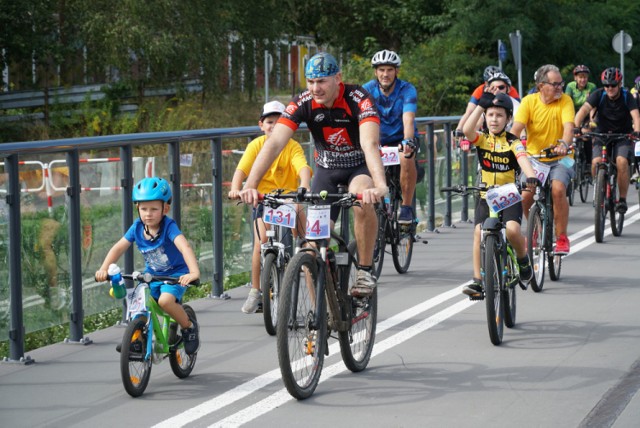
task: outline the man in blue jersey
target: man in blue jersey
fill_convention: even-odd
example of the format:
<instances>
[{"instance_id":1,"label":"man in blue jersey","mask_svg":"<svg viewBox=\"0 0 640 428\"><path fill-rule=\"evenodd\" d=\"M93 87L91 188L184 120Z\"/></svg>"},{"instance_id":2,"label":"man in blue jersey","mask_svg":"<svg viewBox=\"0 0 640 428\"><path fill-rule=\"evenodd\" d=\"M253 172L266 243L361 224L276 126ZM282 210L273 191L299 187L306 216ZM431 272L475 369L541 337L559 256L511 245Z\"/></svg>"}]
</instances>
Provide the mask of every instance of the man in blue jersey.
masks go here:
<instances>
[{"instance_id":1,"label":"man in blue jersey","mask_svg":"<svg viewBox=\"0 0 640 428\"><path fill-rule=\"evenodd\" d=\"M377 77L362 86L374 97L380 118L380 140L382 146L402 144L404 152L400 165L401 170L400 177L403 199L400 214L398 219L399 223L410 224L415 220L412 205L417 175L416 163L414 158L417 148L417 130L415 119L417 108L417 91L411 83L398 79L398 75L401 59L395 52L388 50L381 50L374 55L371 62Z\"/></svg>"}]
</instances>

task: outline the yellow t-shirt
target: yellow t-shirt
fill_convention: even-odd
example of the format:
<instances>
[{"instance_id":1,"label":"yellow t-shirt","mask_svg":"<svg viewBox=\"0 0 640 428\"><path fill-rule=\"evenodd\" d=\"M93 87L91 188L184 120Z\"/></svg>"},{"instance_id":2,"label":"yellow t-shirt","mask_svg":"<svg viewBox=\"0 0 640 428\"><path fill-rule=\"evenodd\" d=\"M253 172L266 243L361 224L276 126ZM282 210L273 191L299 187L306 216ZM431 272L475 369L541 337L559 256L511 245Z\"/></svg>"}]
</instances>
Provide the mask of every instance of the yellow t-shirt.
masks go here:
<instances>
[{"instance_id":1,"label":"yellow t-shirt","mask_svg":"<svg viewBox=\"0 0 640 428\"><path fill-rule=\"evenodd\" d=\"M527 133L527 140L526 149L528 154L533 155L540 154L540 151L549 147L557 144L557 140L562 139L563 136L564 124L569 122L573 124L575 115L573 101L568 95L562 94L561 98L549 104L544 104L540 98L540 94L535 93L524 97L515 115L514 121L522 123L525 125ZM540 161L550 161L558 159L546 159L544 158Z\"/></svg>"},{"instance_id":2,"label":"yellow t-shirt","mask_svg":"<svg viewBox=\"0 0 640 428\"><path fill-rule=\"evenodd\" d=\"M289 191L293 191L297 189L299 184L298 176L301 169L305 167L309 167L302 148L297 141L290 139L290 140L265 174L258 186L258 191L263 194L268 193L277 189L284 189ZM248 144L242 157L236 169L243 171L248 176L255 160L266 140L266 134L255 139Z\"/></svg>"}]
</instances>

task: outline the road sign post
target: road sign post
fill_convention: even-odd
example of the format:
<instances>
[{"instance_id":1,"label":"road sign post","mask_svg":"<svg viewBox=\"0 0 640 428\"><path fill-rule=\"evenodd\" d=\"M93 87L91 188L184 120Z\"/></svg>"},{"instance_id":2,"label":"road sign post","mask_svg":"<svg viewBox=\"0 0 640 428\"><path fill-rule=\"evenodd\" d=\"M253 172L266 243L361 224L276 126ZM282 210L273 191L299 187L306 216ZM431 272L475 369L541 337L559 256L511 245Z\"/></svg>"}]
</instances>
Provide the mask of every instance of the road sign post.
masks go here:
<instances>
[{"instance_id":1,"label":"road sign post","mask_svg":"<svg viewBox=\"0 0 640 428\"><path fill-rule=\"evenodd\" d=\"M517 70L518 74L518 92L522 97L522 72L521 53L522 39L520 31L517 29L515 33L509 33L509 36L511 44L512 52Z\"/></svg>"},{"instance_id":2,"label":"road sign post","mask_svg":"<svg viewBox=\"0 0 640 428\"><path fill-rule=\"evenodd\" d=\"M632 47L632 38L622 30L615 35L612 40L612 46L615 51L620 54L620 69L623 77L622 84L624 87L624 54L629 52Z\"/></svg>"}]
</instances>

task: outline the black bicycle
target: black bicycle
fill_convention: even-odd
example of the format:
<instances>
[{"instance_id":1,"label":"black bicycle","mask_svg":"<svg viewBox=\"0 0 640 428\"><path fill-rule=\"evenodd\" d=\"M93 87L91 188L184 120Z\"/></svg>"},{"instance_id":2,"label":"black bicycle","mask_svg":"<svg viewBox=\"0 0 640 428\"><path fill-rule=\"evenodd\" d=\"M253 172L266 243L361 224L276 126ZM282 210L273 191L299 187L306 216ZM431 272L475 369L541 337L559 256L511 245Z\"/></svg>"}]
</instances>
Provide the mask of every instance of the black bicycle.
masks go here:
<instances>
[{"instance_id":1,"label":"black bicycle","mask_svg":"<svg viewBox=\"0 0 640 428\"><path fill-rule=\"evenodd\" d=\"M562 259L563 255L555 253L555 224L554 220L551 181L545 174L544 178L539 172L538 177L543 187L537 187L533 197L534 202L530 209L527 224L527 250L532 264L533 274L530 284L534 292L541 292L544 284L545 262L549 265L549 276L552 281L557 281L560 277ZM556 158L560 156L553 152L555 147L550 147L542 150L539 155L530 155L530 158L538 159L543 158ZM566 154L572 154L571 150Z\"/></svg>"},{"instance_id":2,"label":"black bicycle","mask_svg":"<svg viewBox=\"0 0 640 428\"><path fill-rule=\"evenodd\" d=\"M490 205L489 211L490 215L481 226L481 271L483 283L483 294L477 298L471 298L477 300L485 299L486 316L490 339L495 346L502 343L504 330L504 326L511 328L516 324L516 284L521 284L516 252L506 238L506 230L502 218L503 209L520 200L517 187L511 184L514 190ZM469 191L480 192L485 192L493 190L484 186L469 186L459 185L440 189L444 192L454 192L466 195Z\"/></svg>"},{"instance_id":3,"label":"black bicycle","mask_svg":"<svg viewBox=\"0 0 640 428\"><path fill-rule=\"evenodd\" d=\"M585 140L587 136L575 137L573 146L575 163L574 166L575 175L571 181L571 189L569 199L570 205L573 206L574 196L575 191L577 190L583 203L587 202L589 187L592 181L590 170L590 165L588 164L584 146Z\"/></svg>"},{"instance_id":4,"label":"black bicycle","mask_svg":"<svg viewBox=\"0 0 640 428\"><path fill-rule=\"evenodd\" d=\"M329 194L323 191L317 194L300 192L298 194L280 195L280 199L294 199L299 203L323 206L319 214L308 213L308 224L305 241L315 244L302 247L290 261L286 269L278 307L277 336L277 351L283 381L289 393L297 399L305 399L313 394L319 381L325 356L328 352L329 331L337 331L343 360L347 368L353 372L359 372L366 368L370 359L375 339L377 312L377 291L365 298L353 298L348 291L356 280L357 247L355 241L348 242L349 231L348 208L357 204L357 196L352 194ZM331 205L341 206L341 219L340 235L331 230L328 211Z\"/></svg>"},{"instance_id":5,"label":"black bicycle","mask_svg":"<svg viewBox=\"0 0 640 428\"><path fill-rule=\"evenodd\" d=\"M376 210L378 219L378 231L374 251L373 265L375 277L379 278L382 268L387 244L391 245L391 253L395 269L399 273L406 273L410 266L415 239L416 223L406 224L402 224L398 222L399 211L402 200L402 193L400 181L400 165L385 166L385 173L389 194L383 203L377 204Z\"/></svg>"},{"instance_id":6,"label":"black bicycle","mask_svg":"<svg viewBox=\"0 0 640 428\"><path fill-rule=\"evenodd\" d=\"M627 141L633 137L629 134L613 133L588 133L587 136L591 136L594 145L597 144L602 147L601 155L602 159L596 167L596 175L594 201L595 210L594 215L595 237L596 242L603 243L606 217L608 212L610 219L610 224L613 236L620 236L624 225L625 213L616 210L616 205L619 200L619 191L617 183L617 172L616 160L612 155L615 143Z\"/></svg>"}]
</instances>

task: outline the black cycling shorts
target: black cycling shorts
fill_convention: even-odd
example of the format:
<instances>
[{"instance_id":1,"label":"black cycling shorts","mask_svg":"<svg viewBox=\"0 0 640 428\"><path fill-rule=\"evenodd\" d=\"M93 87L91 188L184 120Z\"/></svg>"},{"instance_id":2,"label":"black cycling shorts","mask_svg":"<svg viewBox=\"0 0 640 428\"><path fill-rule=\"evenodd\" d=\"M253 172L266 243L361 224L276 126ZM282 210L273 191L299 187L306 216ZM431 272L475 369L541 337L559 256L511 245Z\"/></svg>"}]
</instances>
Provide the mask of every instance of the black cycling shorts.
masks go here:
<instances>
[{"instance_id":1,"label":"black cycling shorts","mask_svg":"<svg viewBox=\"0 0 640 428\"><path fill-rule=\"evenodd\" d=\"M521 224L523 215L522 203L518 203L507 208L502 211L502 216L505 226L508 221L515 221L519 224ZM490 215L488 205L485 199L482 198L478 200L478 203L475 209L474 220L474 225L482 224Z\"/></svg>"},{"instance_id":2,"label":"black cycling shorts","mask_svg":"<svg viewBox=\"0 0 640 428\"><path fill-rule=\"evenodd\" d=\"M351 182L356 176L363 175L371 177L365 162L359 166L346 169L327 169L316 165L311 186L312 193L318 193L324 190L330 193L338 193L338 185L344 185L349 186ZM339 215L340 207L332 206L331 211L331 219L334 223Z\"/></svg>"}]
</instances>

